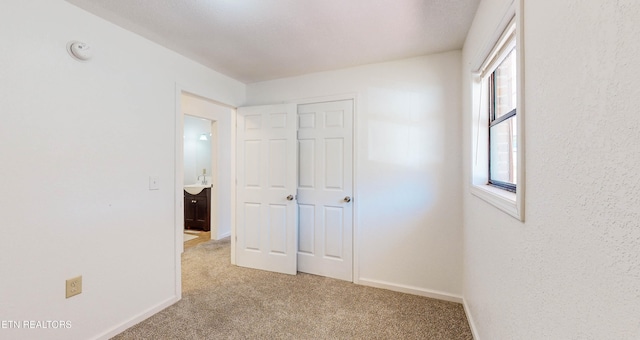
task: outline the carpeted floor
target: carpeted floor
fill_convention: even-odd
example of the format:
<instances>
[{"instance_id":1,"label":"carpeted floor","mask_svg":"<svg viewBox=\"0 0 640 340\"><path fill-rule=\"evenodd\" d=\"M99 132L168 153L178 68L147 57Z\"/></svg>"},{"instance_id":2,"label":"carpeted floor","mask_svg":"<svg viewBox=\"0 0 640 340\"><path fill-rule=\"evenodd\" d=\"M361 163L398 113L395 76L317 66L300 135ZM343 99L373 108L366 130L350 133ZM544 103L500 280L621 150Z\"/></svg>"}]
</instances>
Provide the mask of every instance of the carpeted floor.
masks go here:
<instances>
[{"instance_id":1,"label":"carpeted floor","mask_svg":"<svg viewBox=\"0 0 640 340\"><path fill-rule=\"evenodd\" d=\"M243 268L230 265L230 244L228 238L220 241L210 241L186 250L183 256L183 299L177 303L115 337L114 339L448 339L473 339L461 304L454 303L357 285L351 283L303 273L293 276Z\"/></svg>"}]
</instances>

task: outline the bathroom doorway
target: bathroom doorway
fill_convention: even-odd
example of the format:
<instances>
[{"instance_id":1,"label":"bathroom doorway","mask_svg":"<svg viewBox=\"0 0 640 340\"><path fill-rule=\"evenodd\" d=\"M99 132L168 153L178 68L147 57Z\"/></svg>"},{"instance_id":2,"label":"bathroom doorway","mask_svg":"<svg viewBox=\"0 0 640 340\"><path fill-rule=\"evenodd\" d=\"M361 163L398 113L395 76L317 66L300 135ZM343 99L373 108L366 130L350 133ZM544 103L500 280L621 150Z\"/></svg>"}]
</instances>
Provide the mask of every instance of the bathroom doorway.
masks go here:
<instances>
[{"instance_id":1,"label":"bathroom doorway","mask_svg":"<svg viewBox=\"0 0 640 340\"><path fill-rule=\"evenodd\" d=\"M216 102L184 91L180 91L180 114L177 118L177 125L182 125L182 143L176 140L176 161L180 163L176 170L176 199L179 207L176 212L178 225L186 228L187 235L209 233L211 239L218 240L231 236L233 194L232 190L233 172L235 164L232 139L232 123L235 112L234 108ZM187 241L184 246L206 241L201 236L197 239ZM208 220L204 221L202 214L204 208L208 208ZM202 203L206 200L210 200L208 206ZM203 229L202 223L207 224Z\"/></svg>"},{"instance_id":2,"label":"bathroom doorway","mask_svg":"<svg viewBox=\"0 0 640 340\"><path fill-rule=\"evenodd\" d=\"M184 116L183 141L183 164L184 174L183 178L184 196L184 249L192 247L211 239L211 230L216 234L217 226L216 212L217 204L215 200L217 196L218 185L213 183L217 173L217 121L190 115L185 112Z\"/></svg>"}]
</instances>

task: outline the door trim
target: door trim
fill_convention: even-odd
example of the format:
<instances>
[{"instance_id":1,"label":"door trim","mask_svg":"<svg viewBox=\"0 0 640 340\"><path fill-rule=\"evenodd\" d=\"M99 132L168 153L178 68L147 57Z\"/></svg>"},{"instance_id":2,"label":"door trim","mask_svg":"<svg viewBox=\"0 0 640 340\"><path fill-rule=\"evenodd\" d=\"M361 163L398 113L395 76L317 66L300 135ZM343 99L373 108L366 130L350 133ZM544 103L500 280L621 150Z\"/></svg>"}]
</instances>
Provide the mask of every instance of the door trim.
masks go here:
<instances>
[{"instance_id":1,"label":"door trim","mask_svg":"<svg viewBox=\"0 0 640 340\"><path fill-rule=\"evenodd\" d=\"M352 169L352 180L353 198L352 205L353 209L352 220L353 231L352 240L353 261L352 265L353 283L358 284L360 283L359 267L360 239L361 232L359 226L359 196L357 175L359 167L358 164L359 155L358 148L359 143L358 128L358 123L359 111L358 100L359 94L355 93L349 93L315 97L295 99L290 102L297 105L310 104L336 101L353 100L352 149L352 156L353 160Z\"/></svg>"}]
</instances>

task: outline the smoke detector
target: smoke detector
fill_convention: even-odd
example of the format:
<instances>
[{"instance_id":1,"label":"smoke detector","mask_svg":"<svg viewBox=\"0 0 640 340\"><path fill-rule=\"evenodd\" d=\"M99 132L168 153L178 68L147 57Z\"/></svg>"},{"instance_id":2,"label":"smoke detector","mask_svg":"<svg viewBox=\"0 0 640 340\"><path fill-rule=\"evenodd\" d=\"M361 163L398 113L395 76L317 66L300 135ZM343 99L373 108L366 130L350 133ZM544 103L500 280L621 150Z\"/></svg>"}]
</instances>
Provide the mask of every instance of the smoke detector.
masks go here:
<instances>
[{"instance_id":1,"label":"smoke detector","mask_svg":"<svg viewBox=\"0 0 640 340\"><path fill-rule=\"evenodd\" d=\"M75 59L81 61L85 61L89 60L92 56L92 51L90 45L83 42L77 41L70 41L67 45L67 50L70 55Z\"/></svg>"}]
</instances>

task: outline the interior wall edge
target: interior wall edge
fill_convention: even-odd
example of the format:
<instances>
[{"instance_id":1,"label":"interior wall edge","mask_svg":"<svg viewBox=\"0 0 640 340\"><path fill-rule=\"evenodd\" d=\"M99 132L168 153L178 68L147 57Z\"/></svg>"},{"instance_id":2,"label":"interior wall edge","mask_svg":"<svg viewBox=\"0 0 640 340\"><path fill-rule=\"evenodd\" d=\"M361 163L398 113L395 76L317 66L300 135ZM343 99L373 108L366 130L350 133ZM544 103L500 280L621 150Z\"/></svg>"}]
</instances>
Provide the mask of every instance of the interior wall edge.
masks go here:
<instances>
[{"instance_id":1,"label":"interior wall edge","mask_svg":"<svg viewBox=\"0 0 640 340\"><path fill-rule=\"evenodd\" d=\"M467 320L474 340L480 340L479 332L478 332L474 318L466 299L462 296L462 303Z\"/></svg>"}]
</instances>

